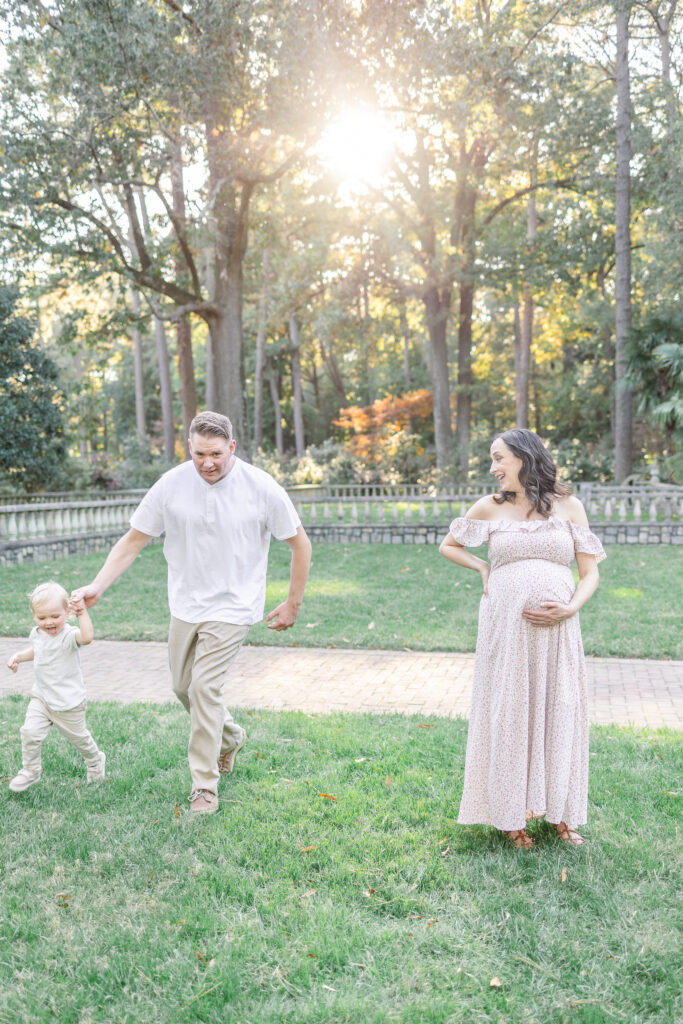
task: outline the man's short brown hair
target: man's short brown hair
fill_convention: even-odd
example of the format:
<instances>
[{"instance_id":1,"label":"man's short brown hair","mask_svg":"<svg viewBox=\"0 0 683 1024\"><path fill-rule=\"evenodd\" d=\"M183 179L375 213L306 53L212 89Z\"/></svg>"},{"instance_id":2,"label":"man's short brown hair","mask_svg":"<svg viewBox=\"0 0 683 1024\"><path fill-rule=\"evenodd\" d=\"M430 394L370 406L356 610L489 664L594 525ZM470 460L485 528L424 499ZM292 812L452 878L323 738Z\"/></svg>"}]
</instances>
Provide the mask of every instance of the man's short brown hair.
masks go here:
<instances>
[{"instance_id":1,"label":"man's short brown hair","mask_svg":"<svg viewBox=\"0 0 683 1024\"><path fill-rule=\"evenodd\" d=\"M189 432L190 438L195 434L215 436L222 437L229 442L233 440L233 431L230 419L225 415L211 411L206 411L195 416L190 425Z\"/></svg>"}]
</instances>

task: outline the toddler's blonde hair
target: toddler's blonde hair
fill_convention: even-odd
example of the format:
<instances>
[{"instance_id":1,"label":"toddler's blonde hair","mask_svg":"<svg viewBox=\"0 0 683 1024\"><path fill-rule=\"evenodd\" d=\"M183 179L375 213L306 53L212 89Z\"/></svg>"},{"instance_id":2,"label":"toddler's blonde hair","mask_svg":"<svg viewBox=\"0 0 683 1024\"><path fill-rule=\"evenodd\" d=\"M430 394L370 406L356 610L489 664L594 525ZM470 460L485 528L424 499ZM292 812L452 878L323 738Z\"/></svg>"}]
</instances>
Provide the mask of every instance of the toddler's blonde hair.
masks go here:
<instances>
[{"instance_id":1,"label":"toddler's blonde hair","mask_svg":"<svg viewBox=\"0 0 683 1024\"><path fill-rule=\"evenodd\" d=\"M31 612L34 613L36 608L46 601L54 598L61 600L64 609L68 610L69 597L65 589L57 581L51 580L35 587L33 591L29 594L29 599Z\"/></svg>"}]
</instances>

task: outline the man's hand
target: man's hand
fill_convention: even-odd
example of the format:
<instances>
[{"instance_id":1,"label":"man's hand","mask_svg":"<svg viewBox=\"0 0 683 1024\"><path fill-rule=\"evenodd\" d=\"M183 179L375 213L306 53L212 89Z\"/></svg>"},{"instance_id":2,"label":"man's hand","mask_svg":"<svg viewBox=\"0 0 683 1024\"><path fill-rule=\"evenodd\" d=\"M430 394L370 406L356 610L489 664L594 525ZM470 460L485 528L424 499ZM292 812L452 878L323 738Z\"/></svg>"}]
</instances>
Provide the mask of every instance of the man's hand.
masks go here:
<instances>
[{"instance_id":1,"label":"man's hand","mask_svg":"<svg viewBox=\"0 0 683 1024\"><path fill-rule=\"evenodd\" d=\"M86 586L78 588L72 591L69 604L72 610L78 615L78 607L82 610L93 606L99 599L101 595L97 589L91 584Z\"/></svg>"},{"instance_id":2,"label":"man's hand","mask_svg":"<svg viewBox=\"0 0 683 1024\"><path fill-rule=\"evenodd\" d=\"M295 624L298 614L299 607L287 600L281 604L266 617L266 621L269 629L280 631L290 628Z\"/></svg>"}]
</instances>

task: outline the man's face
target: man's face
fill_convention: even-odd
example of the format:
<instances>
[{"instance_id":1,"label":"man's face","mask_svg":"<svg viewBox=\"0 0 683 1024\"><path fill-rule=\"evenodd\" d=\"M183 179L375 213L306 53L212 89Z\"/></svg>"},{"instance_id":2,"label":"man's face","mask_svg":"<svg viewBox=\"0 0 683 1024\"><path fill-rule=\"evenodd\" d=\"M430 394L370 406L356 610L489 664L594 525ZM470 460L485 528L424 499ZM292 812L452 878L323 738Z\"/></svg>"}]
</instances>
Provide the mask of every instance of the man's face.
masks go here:
<instances>
[{"instance_id":1,"label":"man's face","mask_svg":"<svg viewBox=\"0 0 683 1024\"><path fill-rule=\"evenodd\" d=\"M232 467L233 463L236 444L235 440L229 441L222 437L218 436L195 433L189 438L189 446L190 454L196 469L200 476L210 484L214 484L225 477Z\"/></svg>"}]
</instances>

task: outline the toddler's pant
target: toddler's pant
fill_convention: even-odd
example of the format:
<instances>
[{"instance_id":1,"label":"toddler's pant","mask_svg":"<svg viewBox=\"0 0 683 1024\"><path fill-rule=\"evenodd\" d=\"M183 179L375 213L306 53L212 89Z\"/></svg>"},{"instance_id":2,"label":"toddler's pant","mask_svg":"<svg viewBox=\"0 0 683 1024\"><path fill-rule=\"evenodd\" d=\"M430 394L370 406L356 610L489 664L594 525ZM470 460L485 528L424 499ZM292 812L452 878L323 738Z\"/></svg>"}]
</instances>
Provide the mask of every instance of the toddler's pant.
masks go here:
<instances>
[{"instance_id":1,"label":"toddler's pant","mask_svg":"<svg viewBox=\"0 0 683 1024\"><path fill-rule=\"evenodd\" d=\"M72 709L65 711L51 710L41 698L32 695L29 703L24 723L20 731L22 743L22 755L23 767L28 770L41 773L41 744L54 724L83 757L87 766L92 767L99 763L100 752L86 725L85 718L86 702Z\"/></svg>"},{"instance_id":2,"label":"toddler's pant","mask_svg":"<svg viewBox=\"0 0 683 1024\"><path fill-rule=\"evenodd\" d=\"M169 660L174 692L190 715L190 733L188 756L193 790L202 789L217 792L219 776L218 757L240 745L244 731L233 719L223 702L222 692L228 669L247 636L249 626L214 621L188 623L172 617L169 634Z\"/></svg>"}]
</instances>

